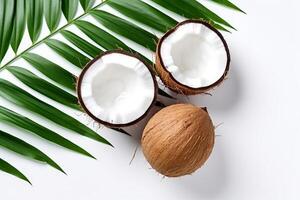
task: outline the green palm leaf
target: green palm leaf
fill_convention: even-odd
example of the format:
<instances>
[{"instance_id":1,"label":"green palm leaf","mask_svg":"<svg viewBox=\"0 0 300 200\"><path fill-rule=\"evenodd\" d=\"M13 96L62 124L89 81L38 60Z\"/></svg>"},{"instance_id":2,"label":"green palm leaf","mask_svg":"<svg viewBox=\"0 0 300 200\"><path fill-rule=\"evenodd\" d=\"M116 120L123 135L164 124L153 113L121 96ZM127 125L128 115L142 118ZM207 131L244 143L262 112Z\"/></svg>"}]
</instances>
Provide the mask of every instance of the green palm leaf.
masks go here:
<instances>
[{"instance_id":1,"label":"green palm leaf","mask_svg":"<svg viewBox=\"0 0 300 200\"><path fill-rule=\"evenodd\" d=\"M219 22L222 24L233 28L230 24L212 12L197 1L193 0L151 0L154 2L178 14L188 18L199 19L203 19L209 21L215 22ZM219 28L224 29L224 27L220 25L216 27ZM214 20L218 19L217 20L217 21Z\"/></svg>"},{"instance_id":2,"label":"green palm leaf","mask_svg":"<svg viewBox=\"0 0 300 200\"><path fill-rule=\"evenodd\" d=\"M125 15L137 21L147 25L153 28L162 32L165 32L176 25L177 21L149 5L141 1L137 0L133 0L129 1L125 0L109 0L111 1L107 1L107 4L114 8Z\"/></svg>"},{"instance_id":3,"label":"green palm leaf","mask_svg":"<svg viewBox=\"0 0 300 200\"><path fill-rule=\"evenodd\" d=\"M0 117L1 121L7 122L9 124L14 125L18 127L28 131L42 138L52 142L56 144L84 155L94 158L93 156L86 151L80 147L73 143L56 133L44 127L25 117L12 111L1 106L0 107Z\"/></svg>"},{"instance_id":4,"label":"green palm leaf","mask_svg":"<svg viewBox=\"0 0 300 200\"><path fill-rule=\"evenodd\" d=\"M44 42L57 53L67 60L71 63L80 68L83 68L90 60L90 59L79 52L65 43L58 40L52 39L50 39Z\"/></svg>"},{"instance_id":5,"label":"green palm leaf","mask_svg":"<svg viewBox=\"0 0 300 200\"><path fill-rule=\"evenodd\" d=\"M214 22L222 24L231 28L236 29L226 21L210 10L204 6L200 3L195 1L183 0L182 0L184 3L190 5L190 6L195 8L198 12L203 12L207 19L214 21Z\"/></svg>"},{"instance_id":6,"label":"green palm leaf","mask_svg":"<svg viewBox=\"0 0 300 200\"><path fill-rule=\"evenodd\" d=\"M99 22L107 28L131 40L153 51L157 50L156 49L156 44L158 40L158 38L154 35L146 31L134 24L118 17L107 12L99 10L93 10L92 12L91 10L91 15L96 18Z\"/></svg>"},{"instance_id":7,"label":"green palm leaf","mask_svg":"<svg viewBox=\"0 0 300 200\"><path fill-rule=\"evenodd\" d=\"M71 90L75 91L75 84L76 80L74 76L69 72L56 64L50 61L43 57L33 53L27 53L22 56L22 57L34 67L50 79L56 82L60 85Z\"/></svg>"},{"instance_id":8,"label":"green palm leaf","mask_svg":"<svg viewBox=\"0 0 300 200\"><path fill-rule=\"evenodd\" d=\"M75 25L84 33L91 39L96 43L104 48L108 50L118 49L118 48L129 51L131 49L121 41L115 37L105 31L94 25L89 22L79 20L75 22Z\"/></svg>"},{"instance_id":9,"label":"green palm leaf","mask_svg":"<svg viewBox=\"0 0 300 200\"><path fill-rule=\"evenodd\" d=\"M14 1L8 0L4 0L0 1L0 63L1 61L5 55L10 43L10 39L12 32L13 27L14 11Z\"/></svg>"},{"instance_id":10,"label":"green palm leaf","mask_svg":"<svg viewBox=\"0 0 300 200\"><path fill-rule=\"evenodd\" d=\"M58 26L60 21L61 15L61 0L44 0L44 1L45 19L48 27L51 32L53 32Z\"/></svg>"},{"instance_id":11,"label":"green palm leaf","mask_svg":"<svg viewBox=\"0 0 300 200\"><path fill-rule=\"evenodd\" d=\"M0 130L0 146L1 146L12 151L16 153L35 160L47 163L48 164L53 167L62 172L65 173L61 167L49 157L41 151L33 146L21 140L16 137L4 132Z\"/></svg>"},{"instance_id":12,"label":"green palm leaf","mask_svg":"<svg viewBox=\"0 0 300 200\"><path fill-rule=\"evenodd\" d=\"M27 20L27 24L30 37L33 43L35 43L38 39L41 32L42 26L43 24L42 17L39 17L43 15L43 0L26 0L25 3L26 1Z\"/></svg>"},{"instance_id":13,"label":"green palm leaf","mask_svg":"<svg viewBox=\"0 0 300 200\"><path fill-rule=\"evenodd\" d=\"M71 32L66 30L64 30L60 32L64 37L78 48L80 49L87 54L92 57L95 57L103 52L100 48L97 47L83 39Z\"/></svg>"},{"instance_id":14,"label":"green palm leaf","mask_svg":"<svg viewBox=\"0 0 300 200\"><path fill-rule=\"evenodd\" d=\"M226 30L233 27L226 21L196 0L152 0L151 5L141 0L107 0L94 6L94 0L0 0L0 63L6 55L10 45L16 53L23 38L26 22L28 32L33 44L0 67L0 71L6 69L24 84L31 89L54 102L79 110L76 96L72 96L76 89L76 79L75 75L64 69L69 66L61 66L52 61L43 51L35 54L30 51L41 44L46 44L62 58L81 69L90 59L105 50L122 49L140 54L149 64L153 65L152 61L139 52L126 45L122 38L128 39L154 52L158 38L148 30L141 28L138 24L143 24L160 32L164 32L174 26L177 22L168 12L174 12L187 18L200 18L208 21L221 30ZM75 119L48 103L36 97L6 80L0 79L0 96L4 99L60 126L82 135L106 144L111 144L102 137ZM56 133L22 115L16 113L0 105L0 122L14 126L23 130L27 133L34 134L48 141L81 154L92 157L89 153L80 147ZM47 163L60 170L62 169L45 154L31 145L0 129L0 145L24 156ZM24 175L11 165L0 158L0 170L4 171L22 179L28 181ZM25 66L20 67L12 66L17 59L23 59L41 73L44 77L27 70ZM104 10L99 10L105 3L127 17L126 19L110 14ZM50 33L44 38L39 40L44 18ZM221 5L240 10L227 0L212 0ZM75 31L66 29L73 24L90 40L83 39ZM92 16L106 28L101 28L96 24L92 24L85 19L86 16ZM55 34L60 34L73 45L53 38ZM64 15L68 22L58 28L61 21L61 15ZM159 95L171 97L171 96L159 88ZM85 12L77 15L79 4ZM167 12L162 12L160 7L164 7ZM124 130L114 129L125 133ZM153 7L152 2L158 6Z\"/></svg>"},{"instance_id":15,"label":"green palm leaf","mask_svg":"<svg viewBox=\"0 0 300 200\"><path fill-rule=\"evenodd\" d=\"M33 89L50 98L53 100L72 108L79 110L80 110L77 97L76 97L56 86L42 79L35 75L31 72L23 68L19 67L12 67L8 68L8 72L9 71L21 81L28 86Z\"/></svg>"},{"instance_id":16,"label":"green palm leaf","mask_svg":"<svg viewBox=\"0 0 300 200\"><path fill-rule=\"evenodd\" d=\"M13 166L9 164L9 163L4 160L0 158L0 170L6 172L19 178L31 184L31 183L27 178L26 176Z\"/></svg>"},{"instance_id":17,"label":"green palm leaf","mask_svg":"<svg viewBox=\"0 0 300 200\"><path fill-rule=\"evenodd\" d=\"M15 53L16 53L21 42L25 29L26 19L25 0L16 0L15 3L16 3L15 8L15 14L13 26L13 30L11 40L11 46Z\"/></svg>"},{"instance_id":18,"label":"green palm leaf","mask_svg":"<svg viewBox=\"0 0 300 200\"><path fill-rule=\"evenodd\" d=\"M241 12L245 14L247 14L237 6L229 1L227 0L210 0L224 6L226 6L233 9Z\"/></svg>"},{"instance_id":19,"label":"green palm leaf","mask_svg":"<svg viewBox=\"0 0 300 200\"><path fill-rule=\"evenodd\" d=\"M62 0L62 9L63 13L67 20L68 21L72 20L75 16L77 11L78 5L78 0Z\"/></svg>"},{"instance_id":20,"label":"green palm leaf","mask_svg":"<svg viewBox=\"0 0 300 200\"><path fill-rule=\"evenodd\" d=\"M93 7L95 0L80 0L80 1L82 8L86 11Z\"/></svg>"}]
</instances>

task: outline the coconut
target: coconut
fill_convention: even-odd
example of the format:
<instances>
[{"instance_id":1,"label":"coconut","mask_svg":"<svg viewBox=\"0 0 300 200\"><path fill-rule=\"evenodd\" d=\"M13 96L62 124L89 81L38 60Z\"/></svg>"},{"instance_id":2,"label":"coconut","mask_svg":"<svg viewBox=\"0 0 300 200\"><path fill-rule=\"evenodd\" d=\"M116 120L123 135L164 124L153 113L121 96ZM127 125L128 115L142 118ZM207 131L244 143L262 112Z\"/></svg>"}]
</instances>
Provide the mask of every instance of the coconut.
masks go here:
<instances>
[{"instance_id":1,"label":"coconut","mask_svg":"<svg viewBox=\"0 0 300 200\"><path fill-rule=\"evenodd\" d=\"M206 110L189 104L176 104L163 109L153 116L145 127L141 141L143 153L150 164L154 169L163 175L169 177L176 177L191 174L203 165L208 158L212 151L214 143L214 137L215 137L213 124Z\"/></svg>"},{"instance_id":2,"label":"coconut","mask_svg":"<svg viewBox=\"0 0 300 200\"><path fill-rule=\"evenodd\" d=\"M178 25L174 28L167 32L160 40L157 47L156 56L156 68L164 84L170 89L176 92L188 95L192 95L206 92L221 83L224 79L229 69L230 59L230 55L227 43L220 32L213 27L207 22L199 20L188 20L178 24Z\"/></svg>"},{"instance_id":3,"label":"coconut","mask_svg":"<svg viewBox=\"0 0 300 200\"><path fill-rule=\"evenodd\" d=\"M84 111L96 121L107 126L116 128L121 127L125 127L136 123L145 117L156 100L158 86L155 77L152 73L149 66L137 55L118 50L113 51L108 51L102 54L91 61L87 65L83 70L79 77L77 85L77 91L80 104Z\"/></svg>"}]
</instances>

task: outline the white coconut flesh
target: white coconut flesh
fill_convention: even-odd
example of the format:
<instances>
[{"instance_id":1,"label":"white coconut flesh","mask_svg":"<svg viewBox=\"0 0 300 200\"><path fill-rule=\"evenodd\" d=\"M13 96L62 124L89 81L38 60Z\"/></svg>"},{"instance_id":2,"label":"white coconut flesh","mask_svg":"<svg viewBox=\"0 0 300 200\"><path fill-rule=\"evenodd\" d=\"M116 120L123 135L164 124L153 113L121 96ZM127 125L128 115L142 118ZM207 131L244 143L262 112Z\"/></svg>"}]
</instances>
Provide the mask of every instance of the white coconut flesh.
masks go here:
<instances>
[{"instance_id":1,"label":"white coconut flesh","mask_svg":"<svg viewBox=\"0 0 300 200\"><path fill-rule=\"evenodd\" d=\"M120 53L112 52L104 55L90 65L82 77L81 84L79 85L80 89L81 100L88 111L96 118L100 120L113 125L116 124L128 124L138 119L145 114L151 105L155 97L155 83L151 74L151 73L145 64L135 57Z\"/></svg>"},{"instance_id":2,"label":"white coconut flesh","mask_svg":"<svg viewBox=\"0 0 300 200\"><path fill-rule=\"evenodd\" d=\"M165 69L170 72L175 80L183 85L193 88L207 87L215 83L223 76L226 69L227 61L227 54L225 46L219 35L204 24L200 23L189 22L181 25L173 32L164 39L161 45L160 54Z\"/></svg>"}]
</instances>

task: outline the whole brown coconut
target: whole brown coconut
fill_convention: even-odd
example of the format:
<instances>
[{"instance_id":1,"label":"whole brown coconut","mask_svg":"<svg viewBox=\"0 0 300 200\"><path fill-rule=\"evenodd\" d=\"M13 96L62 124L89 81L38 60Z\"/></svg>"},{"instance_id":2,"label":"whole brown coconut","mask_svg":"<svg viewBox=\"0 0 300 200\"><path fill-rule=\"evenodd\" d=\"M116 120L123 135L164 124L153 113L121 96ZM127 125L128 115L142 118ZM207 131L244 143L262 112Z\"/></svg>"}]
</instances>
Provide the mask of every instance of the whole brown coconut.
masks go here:
<instances>
[{"instance_id":1,"label":"whole brown coconut","mask_svg":"<svg viewBox=\"0 0 300 200\"><path fill-rule=\"evenodd\" d=\"M141 141L143 153L150 164L156 171L168 177L176 177L191 174L203 165L211 153L214 145L214 126L206 110L189 104L176 104L163 109L153 116L145 127Z\"/></svg>"}]
</instances>

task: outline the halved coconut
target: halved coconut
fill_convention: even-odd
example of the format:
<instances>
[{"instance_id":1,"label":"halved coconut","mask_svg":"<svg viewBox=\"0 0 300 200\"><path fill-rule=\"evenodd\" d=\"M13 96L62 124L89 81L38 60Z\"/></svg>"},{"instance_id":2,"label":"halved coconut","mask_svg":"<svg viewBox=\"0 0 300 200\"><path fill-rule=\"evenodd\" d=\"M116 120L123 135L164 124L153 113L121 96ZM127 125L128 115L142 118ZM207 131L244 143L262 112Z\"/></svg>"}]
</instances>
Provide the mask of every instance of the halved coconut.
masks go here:
<instances>
[{"instance_id":1,"label":"halved coconut","mask_svg":"<svg viewBox=\"0 0 300 200\"><path fill-rule=\"evenodd\" d=\"M143 118L148 112L156 100L157 90L157 82L148 65L144 62L136 55L117 50L115 51L109 51L99 56L86 65L78 80L77 91L80 103L83 109L95 120L100 123L110 127L124 127L134 124Z\"/></svg>"},{"instance_id":2,"label":"halved coconut","mask_svg":"<svg viewBox=\"0 0 300 200\"><path fill-rule=\"evenodd\" d=\"M178 24L174 29L167 32L160 40L157 48L156 57L156 68L164 84L172 90L179 93L190 95L202 93L216 86L223 81L229 69L230 57L228 46L221 33L208 23L200 20L188 20Z\"/></svg>"}]
</instances>

